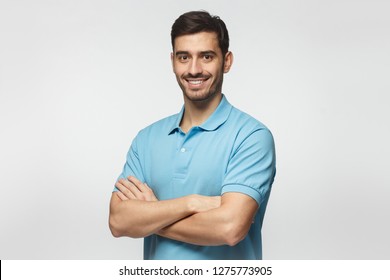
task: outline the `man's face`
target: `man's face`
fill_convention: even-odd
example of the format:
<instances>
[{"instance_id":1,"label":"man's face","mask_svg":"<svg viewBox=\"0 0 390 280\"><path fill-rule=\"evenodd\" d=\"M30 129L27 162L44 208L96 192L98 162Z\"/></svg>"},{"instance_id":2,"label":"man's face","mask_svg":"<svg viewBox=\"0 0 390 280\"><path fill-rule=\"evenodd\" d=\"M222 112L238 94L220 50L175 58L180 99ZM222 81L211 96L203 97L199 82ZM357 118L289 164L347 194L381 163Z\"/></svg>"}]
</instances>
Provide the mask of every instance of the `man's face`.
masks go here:
<instances>
[{"instance_id":1,"label":"man's face","mask_svg":"<svg viewBox=\"0 0 390 280\"><path fill-rule=\"evenodd\" d=\"M174 51L171 55L173 68L178 83L181 88L186 99L193 101L204 101L216 95L221 93L223 78L223 74L228 72L232 63L232 55L229 51L224 57L219 47L216 33L212 32L202 32L193 34L180 36L175 39L174 46Z\"/></svg>"}]
</instances>

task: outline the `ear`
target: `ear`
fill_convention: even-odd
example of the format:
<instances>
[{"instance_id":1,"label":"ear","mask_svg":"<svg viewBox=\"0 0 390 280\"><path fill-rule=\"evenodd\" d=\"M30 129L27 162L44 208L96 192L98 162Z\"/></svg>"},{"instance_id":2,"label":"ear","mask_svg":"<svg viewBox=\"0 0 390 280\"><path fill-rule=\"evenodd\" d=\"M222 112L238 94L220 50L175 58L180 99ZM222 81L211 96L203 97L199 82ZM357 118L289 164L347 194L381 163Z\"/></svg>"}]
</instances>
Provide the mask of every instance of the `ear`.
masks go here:
<instances>
[{"instance_id":1,"label":"ear","mask_svg":"<svg viewBox=\"0 0 390 280\"><path fill-rule=\"evenodd\" d=\"M174 61L174 55L172 51L170 55L171 61L173 72L175 72Z\"/></svg>"},{"instance_id":2,"label":"ear","mask_svg":"<svg viewBox=\"0 0 390 280\"><path fill-rule=\"evenodd\" d=\"M224 61L224 70L223 68L224 73L228 73L229 72L231 67L233 63L233 53L229 51L228 51L225 56Z\"/></svg>"}]
</instances>

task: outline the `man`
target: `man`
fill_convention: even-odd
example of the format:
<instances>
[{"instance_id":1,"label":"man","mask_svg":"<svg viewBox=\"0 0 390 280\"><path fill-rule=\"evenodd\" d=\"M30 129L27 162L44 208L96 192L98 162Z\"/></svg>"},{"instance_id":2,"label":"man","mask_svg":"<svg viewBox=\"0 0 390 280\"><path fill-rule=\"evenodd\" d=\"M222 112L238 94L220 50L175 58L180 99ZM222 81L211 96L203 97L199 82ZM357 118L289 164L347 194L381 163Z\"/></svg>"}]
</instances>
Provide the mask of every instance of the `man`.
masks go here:
<instances>
[{"instance_id":1,"label":"man","mask_svg":"<svg viewBox=\"0 0 390 280\"><path fill-rule=\"evenodd\" d=\"M261 123L230 105L222 91L223 75L229 71L233 61L233 55L229 50L229 37L224 21L203 11L185 13L176 20L172 27L171 35L173 51L171 55L173 70L184 97L184 105L180 113L161 120L140 131L131 145L123 171L115 185L110 204L110 229L115 237L126 236L137 238L144 237L144 259L262 259L261 230L264 215L275 173L275 155L273 138L269 130Z\"/></svg>"}]
</instances>

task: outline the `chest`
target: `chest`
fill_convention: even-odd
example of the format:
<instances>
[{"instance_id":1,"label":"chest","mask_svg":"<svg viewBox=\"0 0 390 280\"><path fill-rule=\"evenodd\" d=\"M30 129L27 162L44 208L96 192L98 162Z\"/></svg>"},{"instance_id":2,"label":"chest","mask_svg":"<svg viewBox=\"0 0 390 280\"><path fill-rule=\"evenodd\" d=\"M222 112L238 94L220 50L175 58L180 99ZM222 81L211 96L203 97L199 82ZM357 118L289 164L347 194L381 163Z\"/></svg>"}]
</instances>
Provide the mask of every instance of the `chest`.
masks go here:
<instances>
[{"instance_id":1,"label":"chest","mask_svg":"<svg viewBox=\"0 0 390 280\"><path fill-rule=\"evenodd\" d=\"M221 189L231 153L233 145L231 137L227 137L220 133L204 131L194 131L186 135L178 132L172 135L159 139L154 139L148 146L145 158L145 179L149 186L151 186L159 199L168 199L180 197L191 194L212 195L220 195Z\"/></svg>"}]
</instances>

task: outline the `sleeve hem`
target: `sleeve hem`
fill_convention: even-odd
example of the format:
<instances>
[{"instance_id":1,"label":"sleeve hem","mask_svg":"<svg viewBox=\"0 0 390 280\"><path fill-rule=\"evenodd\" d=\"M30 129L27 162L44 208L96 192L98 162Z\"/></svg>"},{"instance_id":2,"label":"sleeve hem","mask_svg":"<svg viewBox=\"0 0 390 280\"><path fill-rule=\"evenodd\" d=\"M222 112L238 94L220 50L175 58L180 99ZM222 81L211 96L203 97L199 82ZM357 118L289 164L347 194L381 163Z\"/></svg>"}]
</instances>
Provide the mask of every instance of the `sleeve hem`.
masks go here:
<instances>
[{"instance_id":1,"label":"sleeve hem","mask_svg":"<svg viewBox=\"0 0 390 280\"><path fill-rule=\"evenodd\" d=\"M256 201L259 206L263 199L263 196L255 189L251 187L245 185L239 184L227 184L222 187L221 195L225 193L232 192L237 192L245 194L251 197Z\"/></svg>"}]
</instances>

